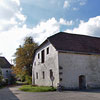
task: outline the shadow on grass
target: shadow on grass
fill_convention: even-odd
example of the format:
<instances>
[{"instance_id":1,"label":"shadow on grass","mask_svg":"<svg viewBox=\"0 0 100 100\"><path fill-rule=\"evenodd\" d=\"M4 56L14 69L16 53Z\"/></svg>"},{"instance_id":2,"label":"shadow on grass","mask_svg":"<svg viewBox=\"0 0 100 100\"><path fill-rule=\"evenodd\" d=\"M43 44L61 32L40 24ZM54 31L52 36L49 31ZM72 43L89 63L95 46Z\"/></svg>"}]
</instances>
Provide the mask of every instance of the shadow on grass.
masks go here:
<instances>
[{"instance_id":1,"label":"shadow on grass","mask_svg":"<svg viewBox=\"0 0 100 100\"><path fill-rule=\"evenodd\" d=\"M8 88L7 87L5 88L0 89L0 100L20 100L13 94L15 93L11 93L13 92Z\"/></svg>"}]
</instances>

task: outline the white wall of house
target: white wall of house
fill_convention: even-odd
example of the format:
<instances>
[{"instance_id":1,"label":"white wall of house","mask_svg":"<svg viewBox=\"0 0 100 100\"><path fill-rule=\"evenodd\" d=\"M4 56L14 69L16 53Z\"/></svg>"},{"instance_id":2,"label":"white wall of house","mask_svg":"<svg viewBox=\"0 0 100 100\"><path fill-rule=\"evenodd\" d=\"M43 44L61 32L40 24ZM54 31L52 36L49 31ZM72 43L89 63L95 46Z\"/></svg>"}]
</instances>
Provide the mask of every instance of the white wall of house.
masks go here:
<instances>
[{"instance_id":1,"label":"white wall of house","mask_svg":"<svg viewBox=\"0 0 100 100\"><path fill-rule=\"evenodd\" d=\"M58 55L59 61L59 66L63 67L61 68L64 68L59 71L63 73L58 77L62 78L62 81L60 81L60 84L65 87L69 89L72 88L79 88L79 77L80 75L84 75L86 78L86 86L87 88L100 87L100 55L89 55L79 54L65 53L61 53L61 51Z\"/></svg>"},{"instance_id":2,"label":"white wall of house","mask_svg":"<svg viewBox=\"0 0 100 100\"><path fill-rule=\"evenodd\" d=\"M8 78L9 79L10 79L12 70L9 68L1 68L2 74L4 79Z\"/></svg>"},{"instance_id":3,"label":"white wall of house","mask_svg":"<svg viewBox=\"0 0 100 100\"><path fill-rule=\"evenodd\" d=\"M58 60L58 52L56 50L48 40L46 43L41 46L42 47L38 49L35 54L35 58L33 63L33 67L32 72L33 70L32 78L32 82L34 85L34 81L36 85L45 86L51 86L52 84L52 82L50 78L50 69L52 69L54 78L54 83L53 81L54 86L57 86L57 83L59 83L59 75ZM44 63L41 63L41 51L44 50L45 50L45 59ZM49 54L47 54L47 49L49 46ZM44 74L45 78L43 80L43 72L44 70L45 76ZM38 79L35 77L37 77L36 74L37 72L38 74ZM40 56L39 60L38 58L38 53Z\"/></svg>"}]
</instances>

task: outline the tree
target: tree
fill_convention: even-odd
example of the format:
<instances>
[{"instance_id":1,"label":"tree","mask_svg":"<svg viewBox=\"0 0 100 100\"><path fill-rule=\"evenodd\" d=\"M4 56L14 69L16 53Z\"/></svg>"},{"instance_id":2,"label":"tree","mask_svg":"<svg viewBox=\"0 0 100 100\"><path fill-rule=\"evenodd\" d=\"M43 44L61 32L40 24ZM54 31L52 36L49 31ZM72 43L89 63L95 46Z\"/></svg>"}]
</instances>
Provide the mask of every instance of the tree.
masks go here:
<instances>
[{"instance_id":1,"label":"tree","mask_svg":"<svg viewBox=\"0 0 100 100\"><path fill-rule=\"evenodd\" d=\"M14 59L15 63L16 66L12 68L14 72L18 77L18 75L21 76L27 75L31 76L32 74L32 69L33 59L34 51L38 46L38 44L34 42L35 41L31 38L33 37L26 37L24 41L24 44L21 46L20 44L19 48L17 48L15 55L15 61Z\"/></svg>"}]
</instances>

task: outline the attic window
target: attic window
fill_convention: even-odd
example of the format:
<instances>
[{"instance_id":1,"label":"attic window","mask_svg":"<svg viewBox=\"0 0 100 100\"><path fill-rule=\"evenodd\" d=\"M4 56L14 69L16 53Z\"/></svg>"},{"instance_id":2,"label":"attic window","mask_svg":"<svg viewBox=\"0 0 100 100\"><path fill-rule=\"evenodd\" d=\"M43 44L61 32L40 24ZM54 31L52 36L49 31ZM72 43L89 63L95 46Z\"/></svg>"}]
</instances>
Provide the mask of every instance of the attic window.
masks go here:
<instances>
[{"instance_id":1,"label":"attic window","mask_svg":"<svg viewBox=\"0 0 100 100\"><path fill-rule=\"evenodd\" d=\"M47 49L47 54L49 54L49 46Z\"/></svg>"},{"instance_id":2,"label":"attic window","mask_svg":"<svg viewBox=\"0 0 100 100\"><path fill-rule=\"evenodd\" d=\"M40 54L38 52L38 60L40 58Z\"/></svg>"}]
</instances>

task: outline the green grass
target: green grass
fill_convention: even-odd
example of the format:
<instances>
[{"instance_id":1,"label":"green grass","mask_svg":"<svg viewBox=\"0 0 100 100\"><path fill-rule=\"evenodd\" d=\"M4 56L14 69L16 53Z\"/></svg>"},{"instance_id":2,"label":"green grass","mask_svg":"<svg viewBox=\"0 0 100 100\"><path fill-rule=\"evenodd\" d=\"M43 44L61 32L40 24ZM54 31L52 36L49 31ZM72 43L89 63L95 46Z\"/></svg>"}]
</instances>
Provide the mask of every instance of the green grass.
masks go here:
<instances>
[{"instance_id":1,"label":"green grass","mask_svg":"<svg viewBox=\"0 0 100 100\"><path fill-rule=\"evenodd\" d=\"M56 91L56 88L54 88L47 86L36 86L28 85L24 85L20 88L19 89L19 90L27 92L45 92L52 91Z\"/></svg>"}]
</instances>

